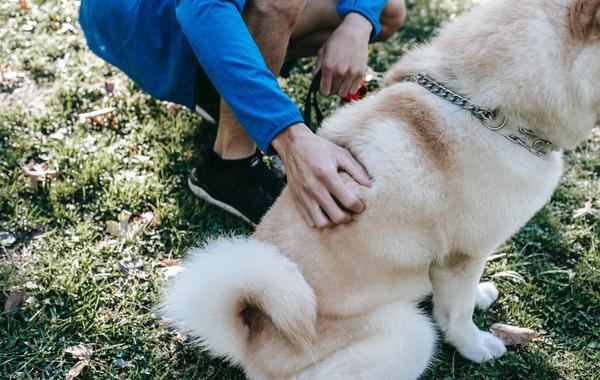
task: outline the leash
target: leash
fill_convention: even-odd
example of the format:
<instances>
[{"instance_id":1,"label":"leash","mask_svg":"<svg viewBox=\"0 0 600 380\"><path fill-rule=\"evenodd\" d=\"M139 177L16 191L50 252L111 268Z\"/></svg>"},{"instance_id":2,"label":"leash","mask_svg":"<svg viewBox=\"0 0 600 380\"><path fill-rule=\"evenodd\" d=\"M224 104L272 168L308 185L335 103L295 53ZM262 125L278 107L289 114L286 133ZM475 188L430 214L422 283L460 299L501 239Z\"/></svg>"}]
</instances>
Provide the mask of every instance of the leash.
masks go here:
<instances>
[{"instance_id":1,"label":"leash","mask_svg":"<svg viewBox=\"0 0 600 380\"><path fill-rule=\"evenodd\" d=\"M311 83L306 97L304 103L304 111L303 116L305 123L310 129L314 131L318 126L320 126L324 119L323 113L320 109L318 102L318 94L320 86L322 75L320 70L314 76ZM317 124L313 129L312 120L312 113L314 107L316 120Z\"/></svg>"},{"instance_id":2,"label":"leash","mask_svg":"<svg viewBox=\"0 0 600 380\"><path fill-rule=\"evenodd\" d=\"M318 101L318 96L322 75L321 71L318 71L314 76L311 83L306 97L304 101L304 108L303 117L306 125L313 131L321 125L324 119L324 116L320 108ZM365 81L362 81L361 85L358 91L354 94L342 97L343 102L347 103L360 100L368 93L368 89ZM313 108L315 113L316 123L313 129L312 120Z\"/></svg>"}]
</instances>

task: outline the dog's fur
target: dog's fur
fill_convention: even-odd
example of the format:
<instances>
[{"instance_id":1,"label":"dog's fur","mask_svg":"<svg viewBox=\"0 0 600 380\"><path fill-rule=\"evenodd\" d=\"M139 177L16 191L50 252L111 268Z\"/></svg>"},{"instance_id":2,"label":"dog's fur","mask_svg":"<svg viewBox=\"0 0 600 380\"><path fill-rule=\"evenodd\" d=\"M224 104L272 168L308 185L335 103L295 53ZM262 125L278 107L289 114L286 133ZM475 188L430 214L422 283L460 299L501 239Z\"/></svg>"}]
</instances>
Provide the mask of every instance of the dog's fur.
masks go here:
<instances>
[{"instance_id":1,"label":"dog's fur","mask_svg":"<svg viewBox=\"0 0 600 380\"><path fill-rule=\"evenodd\" d=\"M511 125L529 128L564 148L571 148L586 137L597 121L600 102L600 0L490 0L442 29L432 43L412 50L386 74L386 88L371 97L343 109L326 121L319 134L349 149L368 170L374 180L373 188L363 188L345 178L368 207L355 223L321 231L307 228L287 188L250 239L221 239L191 253L184 272L169 285L162 303L163 314L177 321L178 325L213 353L241 365L252 379L416 379L426 368L434 350L436 336L431 321L418 310L417 303L433 291L434 318L447 340L466 358L478 362L502 356L506 349L499 339L477 328L472 321L473 306L488 308L498 295L492 283L478 284L487 256L533 216L548 201L561 175L561 152L538 157L486 128L470 114L413 83L401 82L408 75L424 71L477 104L502 111Z\"/></svg>"}]
</instances>

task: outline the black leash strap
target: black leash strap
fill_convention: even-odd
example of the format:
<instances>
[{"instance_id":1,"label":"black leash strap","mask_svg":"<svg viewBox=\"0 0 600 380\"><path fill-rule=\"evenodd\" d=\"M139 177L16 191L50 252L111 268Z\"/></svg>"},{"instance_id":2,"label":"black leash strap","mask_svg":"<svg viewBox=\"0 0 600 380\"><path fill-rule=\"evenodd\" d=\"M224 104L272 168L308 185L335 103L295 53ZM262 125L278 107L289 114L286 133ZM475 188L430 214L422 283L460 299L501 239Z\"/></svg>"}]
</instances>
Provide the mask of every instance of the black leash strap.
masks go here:
<instances>
[{"instance_id":1,"label":"black leash strap","mask_svg":"<svg viewBox=\"0 0 600 380\"><path fill-rule=\"evenodd\" d=\"M318 94L320 86L321 80L321 71L318 71L314 76L310 86L306 97L304 103L304 120L307 126L314 131L322 122L324 118L323 114L320 109L318 102ZM312 120L312 110L314 107L317 125L313 129Z\"/></svg>"}]
</instances>

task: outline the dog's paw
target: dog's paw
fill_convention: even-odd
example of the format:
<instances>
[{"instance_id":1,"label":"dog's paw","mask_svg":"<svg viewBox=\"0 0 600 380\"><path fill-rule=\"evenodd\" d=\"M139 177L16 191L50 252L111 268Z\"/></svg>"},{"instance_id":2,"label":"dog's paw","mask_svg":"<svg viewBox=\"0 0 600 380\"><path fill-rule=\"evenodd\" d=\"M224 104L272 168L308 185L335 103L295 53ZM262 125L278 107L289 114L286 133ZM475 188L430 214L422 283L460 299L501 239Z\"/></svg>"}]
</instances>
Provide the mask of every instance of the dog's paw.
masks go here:
<instances>
[{"instance_id":1,"label":"dog's paw","mask_svg":"<svg viewBox=\"0 0 600 380\"><path fill-rule=\"evenodd\" d=\"M476 307L482 310L486 310L495 302L498 297L499 293L497 289L493 283L489 282L483 282L478 285L477 294L476 293L475 303Z\"/></svg>"},{"instance_id":2,"label":"dog's paw","mask_svg":"<svg viewBox=\"0 0 600 380\"><path fill-rule=\"evenodd\" d=\"M502 341L490 333L476 329L476 330L464 336L456 342L455 346L462 356L474 362L479 363L496 358L501 357L506 352L506 348Z\"/></svg>"}]
</instances>

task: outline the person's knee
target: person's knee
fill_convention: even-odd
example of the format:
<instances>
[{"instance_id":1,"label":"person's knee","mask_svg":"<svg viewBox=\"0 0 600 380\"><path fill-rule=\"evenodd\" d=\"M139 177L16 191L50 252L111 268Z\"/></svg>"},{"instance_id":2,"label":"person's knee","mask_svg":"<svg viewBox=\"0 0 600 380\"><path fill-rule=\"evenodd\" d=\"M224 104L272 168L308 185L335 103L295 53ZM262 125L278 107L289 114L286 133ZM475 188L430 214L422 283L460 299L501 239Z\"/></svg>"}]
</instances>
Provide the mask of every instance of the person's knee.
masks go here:
<instances>
[{"instance_id":1,"label":"person's knee","mask_svg":"<svg viewBox=\"0 0 600 380\"><path fill-rule=\"evenodd\" d=\"M380 19L381 25L381 31L377 39L377 40L382 41L391 37L395 32L399 30L405 21L406 13L405 0L388 0L386 5L382 12Z\"/></svg>"},{"instance_id":2,"label":"person's knee","mask_svg":"<svg viewBox=\"0 0 600 380\"><path fill-rule=\"evenodd\" d=\"M266 22L269 22L266 20L277 20L279 25L284 25L289 26L290 30L295 26L301 15L306 4L307 0L255 0L250 3L251 9L261 19Z\"/></svg>"}]
</instances>

